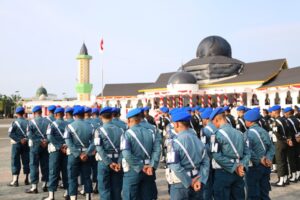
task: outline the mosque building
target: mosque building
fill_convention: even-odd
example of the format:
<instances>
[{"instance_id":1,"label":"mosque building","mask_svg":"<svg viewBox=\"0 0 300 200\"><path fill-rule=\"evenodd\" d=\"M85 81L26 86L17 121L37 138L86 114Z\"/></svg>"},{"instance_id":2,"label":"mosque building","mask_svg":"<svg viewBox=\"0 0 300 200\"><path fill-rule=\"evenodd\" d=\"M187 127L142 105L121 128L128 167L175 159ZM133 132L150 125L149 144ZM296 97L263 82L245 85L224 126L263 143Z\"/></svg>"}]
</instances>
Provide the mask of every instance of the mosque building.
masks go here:
<instances>
[{"instance_id":1,"label":"mosque building","mask_svg":"<svg viewBox=\"0 0 300 200\"><path fill-rule=\"evenodd\" d=\"M300 104L300 83L299 79L300 71L300 67L289 68L286 58L279 59L247 63L232 57L232 50L230 45L224 38L217 36L209 36L201 41L196 51L196 57L184 64L173 72L161 73L158 77L155 82L141 83L109 83L104 86L103 93L95 97L91 95L93 86L90 82L90 62L93 58L88 53L87 46L83 44L77 57L78 62L77 75L77 83L75 87L77 98L65 99L59 99L54 95L48 94L46 89L43 86L38 89L34 98L25 100L23 103L29 113L33 105L42 105L45 112L49 105L72 106L77 104L89 106L115 106L120 108L124 117L129 109L137 107L142 107L147 105L151 107L151 112L164 105L170 108L177 107L199 105L203 107L213 107L227 105L234 107L240 105L244 105L250 107L258 106L262 108L267 108L272 105L279 104L283 107L290 105L296 105Z\"/></svg>"}]
</instances>

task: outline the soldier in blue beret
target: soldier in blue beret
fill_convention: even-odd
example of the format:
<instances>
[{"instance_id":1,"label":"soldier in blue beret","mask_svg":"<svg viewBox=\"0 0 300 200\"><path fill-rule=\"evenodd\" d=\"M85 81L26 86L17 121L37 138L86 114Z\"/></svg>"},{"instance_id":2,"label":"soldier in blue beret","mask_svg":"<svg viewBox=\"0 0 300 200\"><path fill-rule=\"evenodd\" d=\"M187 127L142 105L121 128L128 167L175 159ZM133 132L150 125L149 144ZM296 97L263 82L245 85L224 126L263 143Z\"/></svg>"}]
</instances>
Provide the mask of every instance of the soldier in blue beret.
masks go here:
<instances>
[{"instance_id":1,"label":"soldier in blue beret","mask_svg":"<svg viewBox=\"0 0 300 200\"><path fill-rule=\"evenodd\" d=\"M236 122L233 116L232 114L231 116L231 110L229 106L224 106L224 108L223 108L226 118L227 122L234 128L236 128Z\"/></svg>"},{"instance_id":2,"label":"soldier in blue beret","mask_svg":"<svg viewBox=\"0 0 300 200\"><path fill-rule=\"evenodd\" d=\"M170 185L170 192L171 200L176 199L203 199L203 185L205 185L208 177L209 169L209 159L204 145L197 137L189 128L191 116L188 112L184 111L180 111L172 113L172 123L174 124L174 128L176 132L176 136L173 138L172 142L169 143L167 157L168 169L166 169L166 176L167 180Z\"/></svg>"},{"instance_id":3,"label":"soldier in blue beret","mask_svg":"<svg viewBox=\"0 0 300 200\"><path fill-rule=\"evenodd\" d=\"M214 135L217 130L217 129L212 123L209 119L210 116L213 110L212 108L206 108L204 112L201 113L201 117L203 121L203 128L201 131L201 136L200 138L202 142L206 147L208 154L208 155L211 159L212 156L210 150L210 139L212 135ZM207 182L204 186L203 191L203 199L206 200L212 200L213 198L213 171L214 171L211 166L210 168L209 175Z\"/></svg>"},{"instance_id":4,"label":"soldier in blue beret","mask_svg":"<svg viewBox=\"0 0 300 200\"><path fill-rule=\"evenodd\" d=\"M121 113L121 112L120 108L113 108L112 110L113 120L112 118L112 123L114 124L120 128L125 132L127 129L127 124L125 122L120 119Z\"/></svg>"},{"instance_id":5,"label":"soldier in blue beret","mask_svg":"<svg viewBox=\"0 0 300 200\"><path fill-rule=\"evenodd\" d=\"M275 106L271 107L272 114L271 114L274 119L274 121L272 125L273 133L275 137L273 137L273 142L275 142L275 156L277 168L278 181L274 183L272 183L272 186L278 187L282 187L289 184L288 175L287 151L288 147L288 142L291 138L288 123L285 118L280 116L281 112L281 106L277 105L273 105Z\"/></svg>"},{"instance_id":6,"label":"soldier in blue beret","mask_svg":"<svg viewBox=\"0 0 300 200\"><path fill-rule=\"evenodd\" d=\"M67 126L64 135L65 140L68 147L67 151L68 159L68 183L69 185L68 190L71 200L77 200L77 195L78 181L77 177L81 174L83 181L86 198L87 200L91 200L92 187L91 172L91 156L93 156L94 151L95 147L93 143L93 130L90 124L86 123L84 120L84 107L80 106L75 106L74 109L73 114L75 117L75 121Z\"/></svg>"},{"instance_id":7,"label":"soldier in blue beret","mask_svg":"<svg viewBox=\"0 0 300 200\"><path fill-rule=\"evenodd\" d=\"M123 199L126 200L137 199L148 200L152 200L153 194L152 187L153 189L153 180L148 176L153 176L153 172L155 167L157 163L156 156L154 156L158 153L155 148L155 138L153 138L152 132L148 129L140 125L141 118L140 115L142 110L139 107L128 112L127 116L129 129L122 135L121 142L121 147L123 159L122 160L122 165L124 173L123 184Z\"/></svg>"},{"instance_id":8,"label":"soldier in blue beret","mask_svg":"<svg viewBox=\"0 0 300 200\"><path fill-rule=\"evenodd\" d=\"M98 189L100 193L100 200L117 200L121 199L122 181L123 177L123 173L121 169L121 161L120 140L123 130L114 124L112 122L112 107L105 107L101 109L100 114L103 121L103 127L98 127L95 133L94 142L97 151L96 158L98 162Z\"/></svg>"},{"instance_id":9,"label":"soldier in blue beret","mask_svg":"<svg viewBox=\"0 0 300 200\"><path fill-rule=\"evenodd\" d=\"M236 124L236 129L242 132L243 133L247 130L247 126L246 128L244 117L243 117L247 109L245 106L240 106L235 110L237 110L237 114L238 116Z\"/></svg>"},{"instance_id":10,"label":"soldier in blue beret","mask_svg":"<svg viewBox=\"0 0 300 200\"><path fill-rule=\"evenodd\" d=\"M217 108L210 114L210 119L214 125L218 129L215 134L211 136L210 141L211 145L212 161L212 166L215 171L214 178L214 184L213 189L214 195L214 199L217 200L242 199L245 199L245 193L244 188L245 184L243 178L245 175L245 171L248 167L249 162L250 158L250 152L246 143L246 139L241 132L235 129L227 123L223 108Z\"/></svg>"},{"instance_id":11,"label":"soldier in blue beret","mask_svg":"<svg viewBox=\"0 0 300 200\"><path fill-rule=\"evenodd\" d=\"M71 107L67 107L65 110L66 120L69 124L70 123L74 122L73 113L73 108Z\"/></svg>"},{"instance_id":12,"label":"soldier in blue beret","mask_svg":"<svg viewBox=\"0 0 300 200\"><path fill-rule=\"evenodd\" d=\"M99 116L100 116L99 113L100 112L98 108L93 108L91 114L92 112L92 122L94 125L96 129L101 126L103 125L103 124Z\"/></svg>"},{"instance_id":13,"label":"soldier in blue beret","mask_svg":"<svg viewBox=\"0 0 300 200\"><path fill-rule=\"evenodd\" d=\"M166 139L166 134L167 130L166 130L168 126L170 123L169 110L168 108L164 106L165 107L161 107L160 110L162 114L159 117L158 127L161 133L162 140L162 144L164 144ZM164 151L162 151L162 155L161 162L164 162L165 160L165 156L166 156Z\"/></svg>"},{"instance_id":14,"label":"soldier in blue beret","mask_svg":"<svg viewBox=\"0 0 300 200\"><path fill-rule=\"evenodd\" d=\"M32 186L31 188L26 190L26 193L38 193L38 187L37 187L39 180L39 167L40 165L42 176L41 180L43 181L42 187L44 192L48 191L47 187L49 167L49 155L47 147L48 147L48 142L46 134L47 129L49 122L47 119L42 117L42 113L41 106L36 106L31 110L34 114L34 118L29 123L27 128L28 144L30 148L30 178Z\"/></svg>"},{"instance_id":15,"label":"soldier in blue beret","mask_svg":"<svg viewBox=\"0 0 300 200\"><path fill-rule=\"evenodd\" d=\"M85 106L84 109L84 113L85 119L84 121L88 123L92 128L94 133L97 128L99 127L99 123L92 118L92 108ZM98 194L99 190L98 192L97 177L97 161L96 161L94 156L93 155L90 159L91 164L92 168L92 175L93 189L93 193ZM84 185L82 189L80 192L83 196L85 194ZM83 178L81 174L81 180L83 183ZM97 110L99 113L98 109ZM96 111L95 109L94 111Z\"/></svg>"},{"instance_id":16,"label":"soldier in blue beret","mask_svg":"<svg viewBox=\"0 0 300 200\"><path fill-rule=\"evenodd\" d=\"M45 200L54 200L54 194L57 190L59 176L61 171L62 175L63 187L65 190L64 198L68 198L68 191L67 193L68 186L67 163L67 158L66 151L67 147L65 143L64 137L64 133L65 129L69 122L63 120L64 114L64 109L61 107L57 107L54 112L56 120L49 124L47 131L47 138L49 142L48 146L49 156L49 185L48 189L49 191L49 195Z\"/></svg>"},{"instance_id":17,"label":"soldier in blue beret","mask_svg":"<svg viewBox=\"0 0 300 200\"><path fill-rule=\"evenodd\" d=\"M145 111L143 107L141 114L140 115L141 120L140 125L145 128L151 131L152 136L154 140L154 149L153 158L154 162L153 169L153 174L154 175L145 177L148 178L150 183L152 180L152 185L150 189L151 190L153 191L152 198L153 199L157 199L157 195L158 193L155 181L156 179L156 174L155 172L158 167L160 159L161 151L161 145L162 141L161 134L159 131L159 129L155 126L151 124L147 121L145 119L144 111Z\"/></svg>"},{"instance_id":18,"label":"soldier in blue beret","mask_svg":"<svg viewBox=\"0 0 300 200\"><path fill-rule=\"evenodd\" d=\"M271 189L269 179L270 181L270 176L273 158L275 154L275 149L267 131L258 125L259 119L260 121L261 116L258 110L254 109L246 112L244 116L245 122L248 129L245 134L247 135L249 143L249 147L251 155L249 166L249 171L248 169L247 174L248 198L249 200L266 199L270 199L269 192Z\"/></svg>"},{"instance_id":19,"label":"soldier in blue beret","mask_svg":"<svg viewBox=\"0 0 300 200\"><path fill-rule=\"evenodd\" d=\"M287 154L289 166L289 170L291 178L288 180L293 183L294 183L298 181L300 174L300 156L299 158L300 152L300 143L297 142L296 138L300 136L300 122L294 115L294 111L292 107L288 107L284 109L284 116L288 123L289 127L290 137L291 137L288 141L288 145Z\"/></svg>"},{"instance_id":20,"label":"soldier in blue beret","mask_svg":"<svg viewBox=\"0 0 300 200\"><path fill-rule=\"evenodd\" d=\"M55 121L54 112L56 108L56 106L54 105L50 105L50 107L49 105L47 109L48 111L48 116L45 118L50 122L48 123L53 123L51 122Z\"/></svg>"},{"instance_id":21,"label":"soldier in blue beret","mask_svg":"<svg viewBox=\"0 0 300 200\"><path fill-rule=\"evenodd\" d=\"M23 118L25 111L23 107L17 107L16 110L16 114L17 118L12 124L8 131L8 134L11 140L12 147L11 150L11 162L12 178L13 180L7 185L10 186L17 187L19 184L18 180L21 169L21 161L22 159L23 171L24 175L25 173L25 185L29 185L29 181L28 177L29 171L29 155L28 138L26 134L26 129L28 125L28 121L27 120Z\"/></svg>"}]
</instances>

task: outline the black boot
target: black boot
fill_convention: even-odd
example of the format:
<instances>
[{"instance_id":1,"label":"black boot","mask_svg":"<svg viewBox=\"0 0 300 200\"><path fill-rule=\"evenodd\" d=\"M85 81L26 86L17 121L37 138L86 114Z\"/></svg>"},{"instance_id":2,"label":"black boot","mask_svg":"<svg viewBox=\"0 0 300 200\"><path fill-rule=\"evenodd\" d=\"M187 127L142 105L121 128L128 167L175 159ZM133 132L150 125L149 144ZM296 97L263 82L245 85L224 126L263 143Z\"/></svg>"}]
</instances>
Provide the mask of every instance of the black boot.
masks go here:
<instances>
[{"instance_id":1,"label":"black boot","mask_svg":"<svg viewBox=\"0 0 300 200\"><path fill-rule=\"evenodd\" d=\"M36 187L35 189L29 188L31 189L27 189L26 188L25 193L33 194L37 194L38 193L38 189Z\"/></svg>"},{"instance_id":2,"label":"black boot","mask_svg":"<svg viewBox=\"0 0 300 200\"><path fill-rule=\"evenodd\" d=\"M30 184L28 176L28 175L27 173L24 181L25 186L26 185L29 185Z\"/></svg>"},{"instance_id":3,"label":"black boot","mask_svg":"<svg viewBox=\"0 0 300 200\"><path fill-rule=\"evenodd\" d=\"M15 182L8 183L7 186L14 187L18 187L19 186L18 181L13 181Z\"/></svg>"}]
</instances>

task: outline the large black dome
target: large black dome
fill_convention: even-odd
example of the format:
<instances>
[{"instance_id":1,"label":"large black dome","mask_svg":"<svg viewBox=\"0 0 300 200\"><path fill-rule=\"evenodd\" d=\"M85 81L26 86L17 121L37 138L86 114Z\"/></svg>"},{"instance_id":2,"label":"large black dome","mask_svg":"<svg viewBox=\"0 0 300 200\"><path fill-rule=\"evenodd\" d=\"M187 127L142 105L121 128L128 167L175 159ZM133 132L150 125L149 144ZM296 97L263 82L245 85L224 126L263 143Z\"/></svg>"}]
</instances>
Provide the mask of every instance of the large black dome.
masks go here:
<instances>
[{"instance_id":1,"label":"large black dome","mask_svg":"<svg viewBox=\"0 0 300 200\"><path fill-rule=\"evenodd\" d=\"M197 80L194 75L188 72L177 72L171 76L168 81L168 84L196 84L197 82Z\"/></svg>"},{"instance_id":2,"label":"large black dome","mask_svg":"<svg viewBox=\"0 0 300 200\"><path fill-rule=\"evenodd\" d=\"M197 50L196 55L198 58L214 56L223 56L231 58L232 55L231 48L230 44L223 38L219 36L210 36L203 39L198 46Z\"/></svg>"}]
</instances>

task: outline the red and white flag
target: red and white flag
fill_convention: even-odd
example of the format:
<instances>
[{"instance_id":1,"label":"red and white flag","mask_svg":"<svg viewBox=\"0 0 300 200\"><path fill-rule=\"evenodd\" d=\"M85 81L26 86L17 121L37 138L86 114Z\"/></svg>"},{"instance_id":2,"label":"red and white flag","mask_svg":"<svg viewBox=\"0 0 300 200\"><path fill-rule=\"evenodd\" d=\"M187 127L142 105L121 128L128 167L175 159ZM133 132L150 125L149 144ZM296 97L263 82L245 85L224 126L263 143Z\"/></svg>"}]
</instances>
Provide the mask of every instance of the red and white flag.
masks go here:
<instances>
[{"instance_id":1,"label":"red and white flag","mask_svg":"<svg viewBox=\"0 0 300 200\"><path fill-rule=\"evenodd\" d=\"M104 51L104 43L103 36L100 41L100 53L103 53Z\"/></svg>"}]
</instances>

